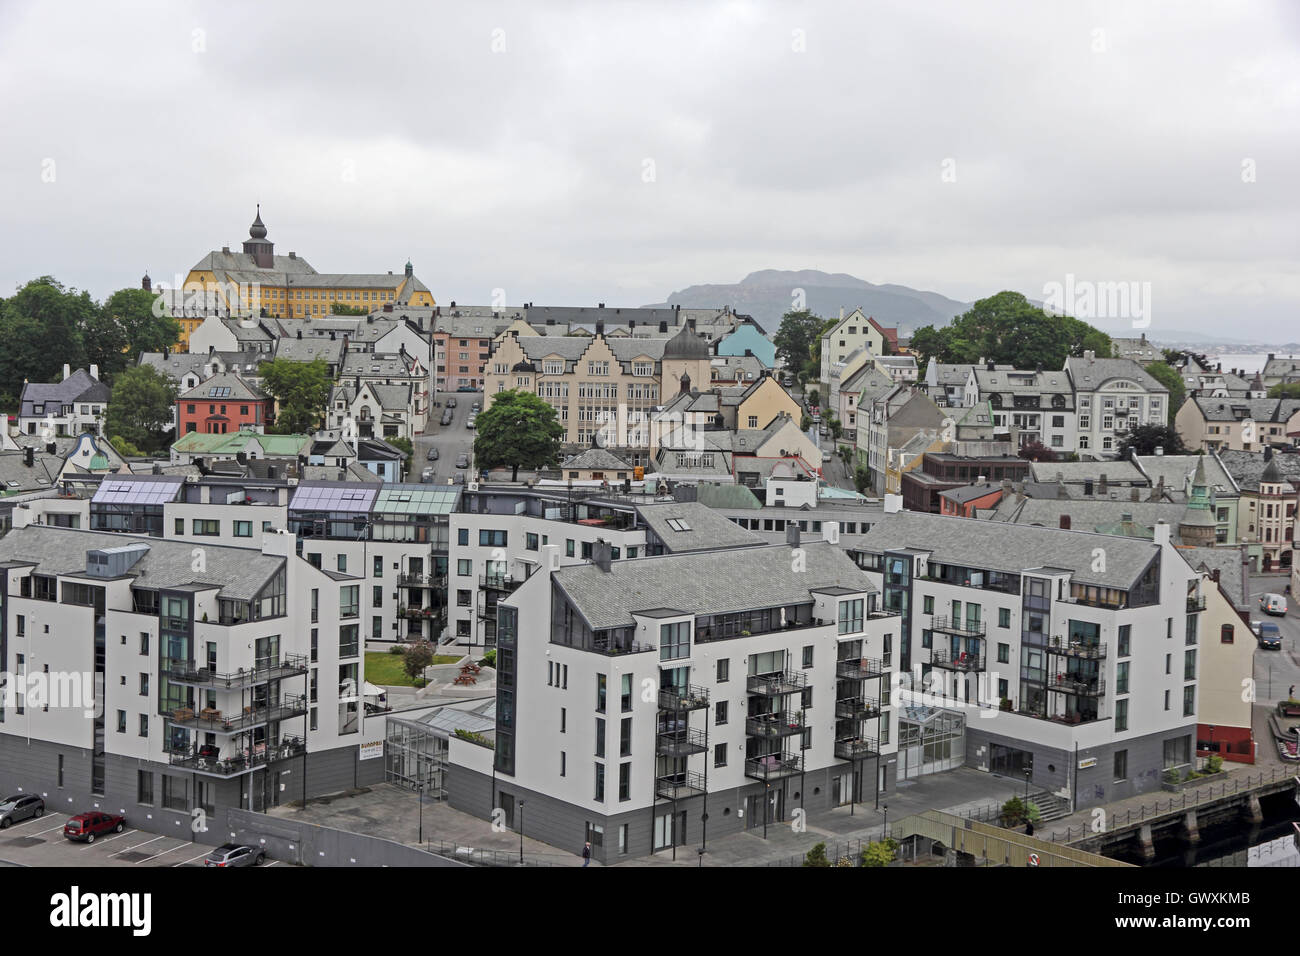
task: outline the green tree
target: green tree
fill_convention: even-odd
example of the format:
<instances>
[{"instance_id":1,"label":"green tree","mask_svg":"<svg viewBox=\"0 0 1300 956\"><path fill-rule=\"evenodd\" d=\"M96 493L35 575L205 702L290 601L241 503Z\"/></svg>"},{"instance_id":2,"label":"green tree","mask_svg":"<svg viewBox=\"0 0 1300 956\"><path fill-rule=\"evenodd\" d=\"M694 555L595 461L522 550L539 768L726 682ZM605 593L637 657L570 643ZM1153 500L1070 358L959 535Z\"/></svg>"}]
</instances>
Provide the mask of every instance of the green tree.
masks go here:
<instances>
[{"instance_id":1,"label":"green tree","mask_svg":"<svg viewBox=\"0 0 1300 956\"><path fill-rule=\"evenodd\" d=\"M124 457L133 458L147 457L145 452L129 442L121 436L117 435L110 438L110 443L117 452Z\"/></svg>"},{"instance_id":2,"label":"green tree","mask_svg":"<svg viewBox=\"0 0 1300 956\"><path fill-rule=\"evenodd\" d=\"M801 431L808 431L812 425L812 420L810 415L806 411L802 413L800 424Z\"/></svg>"},{"instance_id":3,"label":"green tree","mask_svg":"<svg viewBox=\"0 0 1300 956\"><path fill-rule=\"evenodd\" d=\"M777 332L773 339L777 354L790 370L801 370L807 367L813 347L819 348L820 339L824 323L822 319L807 310L789 311L783 317Z\"/></svg>"},{"instance_id":4,"label":"green tree","mask_svg":"<svg viewBox=\"0 0 1300 956\"><path fill-rule=\"evenodd\" d=\"M1029 369L1041 364L1045 369L1061 369L1067 356L1078 356L1090 350L1100 357L1111 356L1110 336L1072 317L1051 315L1033 305L1020 293L1005 291L979 301L945 328L925 326L912 333L912 349L918 353L918 365L923 369L933 357L942 363L970 364L982 360Z\"/></svg>"},{"instance_id":5,"label":"green tree","mask_svg":"<svg viewBox=\"0 0 1300 956\"><path fill-rule=\"evenodd\" d=\"M276 399L278 406L275 425L268 430L282 434L301 434L313 432L324 418L332 385L328 366L322 358L304 363L283 358L261 363L260 370L265 391Z\"/></svg>"},{"instance_id":6,"label":"green tree","mask_svg":"<svg viewBox=\"0 0 1300 956\"><path fill-rule=\"evenodd\" d=\"M365 308L346 305L345 303L335 301L331 303L330 309L332 314L336 315L359 316L363 316L369 314Z\"/></svg>"},{"instance_id":7,"label":"green tree","mask_svg":"<svg viewBox=\"0 0 1300 956\"><path fill-rule=\"evenodd\" d=\"M1271 387L1266 394L1270 398L1300 398L1300 382L1293 382L1291 383L1280 383Z\"/></svg>"},{"instance_id":8,"label":"green tree","mask_svg":"<svg viewBox=\"0 0 1300 956\"><path fill-rule=\"evenodd\" d=\"M1182 455L1188 452L1175 428L1169 425L1143 424L1132 427L1118 447L1117 451L1118 459L1127 460L1134 449L1138 455L1152 455L1157 447L1162 448L1165 455Z\"/></svg>"},{"instance_id":9,"label":"green tree","mask_svg":"<svg viewBox=\"0 0 1300 956\"><path fill-rule=\"evenodd\" d=\"M432 664L433 654L428 641L421 641L408 647L403 656L403 671L413 680L419 679L426 668Z\"/></svg>"},{"instance_id":10,"label":"green tree","mask_svg":"<svg viewBox=\"0 0 1300 956\"><path fill-rule=\"evenodd\" d=\"M43 276L29 282L3 303L3 314L0 319L0 393L19 397L24 382L56 382L61 380L62 365L66 363L75 369L85 364L83 329L100 310L88 293L66 288L53 277Z\"/></svg>"},{"instance_id":11,"label":"green tree","mask_svg":"<svg viewBox=\"0 0 1300 956\"><path fill-rule=\"evenodd\" d=\"M1178 411L1181 407L1185 399L1186 391L1184 380L1177 370L1164 361L1151 363L1144 368L1149 374L1168 389L1169 393L1167 421L1172 425Z\"/></svg>"},{"instance_id":12,"label":"green tree","mask_svg":"<svg viewBox=\"0 0 1300 956\"><path fill-rule=\"evenodd\" d=\"M143 352L160 352L174 347L179 339L181 330L179 322L164 311L159 294L136 288L128 288L115 291L105 300L102 310L120 329L125 338L128 355L133 361Z\"/></svg>"},{"instance_id":13,"label":"green tree","mask_svg":"<svg viewBox=\"0 0 1300 956\"><path fill-rule=\"evenodd\" d=\"M831 417L828 424L832 435L833 441L838 441L843 431L843 426L839 419Z\"/></svg>"},{"instance_id":14,"label":"green tree","mask_svg":"<svg viewBox=\"0 0 1300 956\"><path fill-rule=\"evenodd\" d=\"M867 490L871 485L871 478L869 468L859 465L854 472L854 481L856 490L860 494L865 494Z\"/></svg>"},{"instance_id":15,"label":"green tree","mask_svg":"<svg viewBox=\"0 0 1300 956\"><path fill-rule=\"evenodd\" d=\"M138 452L150 453L165 447L167 443L166 429L170 424L178 392L176 380L147 364L124 370L114 381L106 413L106 431L112 441L118 438ZM114 441L114 445L124 454L128 453Z\"/></svg>"},{"instance_id":16,"label":"green tree","mask_svg":"<svg viewBox=\"0 0 1300 956\"><path fill-rule=\"evenodd\" d=\"M1057 460L1056 452L1039 442L1028 442L1021 446L1018 452L1018 457L1035 462L1053 462Z\"/></svg>"},{"instance_id":17,"label":"green tree","mask_svg":"<svg viewBox=\"0 0 1300 956\"><path fill-rule=\"evenodd\" d=\"M101 381L111 384L130 362L127 337L119 324L105 311L97 310L82 327L84 338L86 364L98 366L98 376Z\"/></svg>"},{"instance_id":18,"label":"green tree","mask_svg":"<svg viewBox=\"0 0 1300 956\"><path fill-rule=\"evenodd\" d=\"M403 436L385 438L384 440L407 456L401 464L401 471L407 471L414 466L413 458L414 454L414 447L411 441Z\"/></svg>"},{"instance_id":19,"label":"green tree","mask_svg":"<svg viewBox=\"0 0 1300 956\"><path fill-rule=\"evenodd\" d=\"M827 857L825 842L820 842L806 853L803 866L808 867L829 867L830 863Z\"/></svg>"},{"instance_id":20,"label":"green tree","mask_svg":"<svg viewBox=\"0 0 1300 956\"><path fill-rule=\"evenodd\" d=\"M866 867L884 867L895 861L897 857L900 844L892 838L887 837L879 841L873 841L863 848L861 856L861 866Z\"/></svg>"},{"instance_id":21,"label":"green tree","mask_svg":"<svg viewBox=\"0 0 1300 956\"><path fill-rule=\"evenodd\" d=\"M806 393L807 405L811 407L820 407L820 391L816 388L812 388Z\"/></svg>"},{"instance_id":22,"label":"green tree","mask_svg":"<svg viewBox=\"0 0 1300 956\"><path fill-rule=\"evenodd\" d=\"M512 481L517 480L519 468L535 469L554 465L558 459L564 429L557 419L555 409L530 391L511 390L493 394L491 406L477 416L474 446L475 465L480 468L512 467Z\"/></svg>"}]
</instances>

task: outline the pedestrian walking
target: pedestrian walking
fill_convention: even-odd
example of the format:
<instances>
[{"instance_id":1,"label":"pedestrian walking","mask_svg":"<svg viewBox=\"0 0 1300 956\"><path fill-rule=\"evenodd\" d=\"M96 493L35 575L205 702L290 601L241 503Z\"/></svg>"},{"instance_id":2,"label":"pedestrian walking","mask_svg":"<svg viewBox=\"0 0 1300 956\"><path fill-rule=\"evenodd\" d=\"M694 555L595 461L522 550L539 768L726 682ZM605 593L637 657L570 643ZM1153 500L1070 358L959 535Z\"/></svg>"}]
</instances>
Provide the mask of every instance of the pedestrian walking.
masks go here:
<instances>
[{"instance_id":1,"label":"pedestrian walking","mask_svg":"<svg viewBox=\"0 0 1300 956\"><path fill-rule=\"evenodd\" d=\"M1289 691L1289 699L1295 699L1295 685L1291 685Z\"/></svg>"},{"instance_id":2,"label":"pedestrian walking","mask_svg":"<svg viewBox=\"0 0 1300 956\"><path fill-rule=\"evenodd\" d=\"M591 846L590 842L585 843L582 855L584 861L582 865L584 868L588 866L590 862L591 852Z\"/></svg>"}]
</instances>

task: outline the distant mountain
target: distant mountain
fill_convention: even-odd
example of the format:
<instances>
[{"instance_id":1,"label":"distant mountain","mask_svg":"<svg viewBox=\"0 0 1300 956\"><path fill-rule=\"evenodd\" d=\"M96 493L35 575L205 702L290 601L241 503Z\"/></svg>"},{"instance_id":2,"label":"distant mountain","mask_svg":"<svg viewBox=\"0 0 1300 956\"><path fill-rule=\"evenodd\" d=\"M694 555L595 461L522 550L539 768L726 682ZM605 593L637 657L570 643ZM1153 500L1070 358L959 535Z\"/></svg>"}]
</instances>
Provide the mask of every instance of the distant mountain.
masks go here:
<instances>
[{"instance_id":1,"label":"distant mountain","mask_svg":"<svg viewBox=\"0 0 1300 956\"><path fill-rule=\"evenodd\" d=\"M956 301L934 292L921 291L894 284L877 285L846 274L830 274L816 270L761 270L750 274L738 283L694 285L671 294L666 302L647 307L678 305L689 308L710 308L729 305L742 314L750 314L770 334L774 334L782 316L793 308L795 289L803 289L805 307L824 318L838 317L841 307L846 313L857 307L886 327L897 326L903 336L924 325L944 325L970 308L970 304Z\"/></svg>"}]
</instances>

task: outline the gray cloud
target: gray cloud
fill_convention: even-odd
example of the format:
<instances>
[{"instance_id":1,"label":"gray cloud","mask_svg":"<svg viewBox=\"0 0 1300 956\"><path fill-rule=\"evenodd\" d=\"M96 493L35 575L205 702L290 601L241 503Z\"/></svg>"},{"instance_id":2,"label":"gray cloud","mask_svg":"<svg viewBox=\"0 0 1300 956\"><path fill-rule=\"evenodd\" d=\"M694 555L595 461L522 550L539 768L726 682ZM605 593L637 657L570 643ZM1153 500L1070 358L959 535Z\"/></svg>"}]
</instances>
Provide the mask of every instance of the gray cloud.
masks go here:
<instances>
[{"instance_id":1,"label":"gray cloud","mask_svg":"<svg viewBox=\"0 0 1300 956\"><path fill-rule=\"evenodd\" d=\"M698 4L694 3L268 4L10 4L0 9L0 120L7 146L0 154L0 289L46 272L102 296L150 271L158 279L185 272L206 250L240 242L259 200L273 240L325 271L398 270L409 256L440 301L485 302L497 287L513 302L644 304L692 283L733 281L758 268L813 268L933 289L963 300L1011 287L1034 297L1070 272L1083 280L1152 282L1155 336L1164 327L1293 339L1299 292L1300 16L1283 0L1274 4ZM1245 160L1255 163L1256 182L1241 181ZM942 181L943 162L952 160L956 181Z\"/></svg>"}]
</instances>

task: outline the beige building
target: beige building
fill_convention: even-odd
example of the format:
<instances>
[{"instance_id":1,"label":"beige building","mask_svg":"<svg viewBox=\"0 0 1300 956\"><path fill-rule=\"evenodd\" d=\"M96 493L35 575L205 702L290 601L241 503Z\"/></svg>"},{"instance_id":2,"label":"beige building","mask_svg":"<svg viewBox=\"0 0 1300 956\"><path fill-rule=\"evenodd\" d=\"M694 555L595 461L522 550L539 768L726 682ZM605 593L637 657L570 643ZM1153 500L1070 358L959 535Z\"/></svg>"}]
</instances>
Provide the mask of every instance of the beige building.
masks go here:
<instances>
[{"instance_id":1,"label":"beige building","mask_svg":"<svg viewBox=\"0 0 1300 956\"><path fill-rule=\"evenodd\" d=\"M1186 400L1176 414L1175 427L1184 444L1191 452L1217 450L1259 451L1271 444L1294 444L1296 439L1291 434L1300 431L1300 399L1238 399L1223 397L1198 397Z\"/></svg>"},{"instance_id":2,"label":"beige building","mask_svg":"<svg viewBox=\"0 0 1300 956\"><path fill-rule=\"evenodd\" d=\"M599 324L595 336L507 334L501 338L485 370L485 408L490 408L495 394L514 389L531 391L553 407L564 430L565 453L575 454L590 446L597 434L602 446L613 449L633 465L645 465L649 458L649 422L652 411L663 402L665 390L674 391L684 375L692 381L708 382L711 356L707 342L690 327L683 327L672 337L606 337Z\"/></svg>"}]
</instances>

